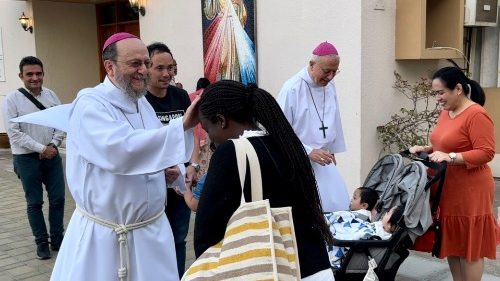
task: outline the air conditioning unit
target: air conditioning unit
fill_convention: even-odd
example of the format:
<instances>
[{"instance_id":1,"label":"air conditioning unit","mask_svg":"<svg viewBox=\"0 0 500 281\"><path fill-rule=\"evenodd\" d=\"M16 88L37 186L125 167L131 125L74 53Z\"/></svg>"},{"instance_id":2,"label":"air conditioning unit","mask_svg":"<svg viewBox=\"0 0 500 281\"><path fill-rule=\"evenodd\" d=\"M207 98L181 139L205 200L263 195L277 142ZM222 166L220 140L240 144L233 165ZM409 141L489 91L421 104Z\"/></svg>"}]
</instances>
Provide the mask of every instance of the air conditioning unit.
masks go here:
<instances>
[{"instance_id":1,"label":"air conditioning unit","mask_svg":"<svg viewBox=\"0 0 500 281\"><path fill-rule=\"evenodd\" d=\"M465 0L465 9L464 26L496 26L498 17L498 0Z\"/></svg>"}]
</instances>

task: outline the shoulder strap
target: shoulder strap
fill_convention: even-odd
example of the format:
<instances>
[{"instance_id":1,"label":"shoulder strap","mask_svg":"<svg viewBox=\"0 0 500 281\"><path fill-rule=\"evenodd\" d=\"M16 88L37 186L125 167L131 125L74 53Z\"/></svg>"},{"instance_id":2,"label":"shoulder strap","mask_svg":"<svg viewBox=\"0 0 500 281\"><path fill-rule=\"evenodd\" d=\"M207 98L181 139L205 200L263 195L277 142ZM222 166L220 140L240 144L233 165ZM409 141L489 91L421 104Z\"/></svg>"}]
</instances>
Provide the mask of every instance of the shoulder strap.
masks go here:
<instances>
[{"instance_id":1,"label":"shoulder strap","mask_svg":"<svg viewBox=\"0 0 500 281\"><path fill-rule=\"evenodd\" d=\"M249 166L250 164L251 185L252 201L258 201L263 199L262 190L262 182L260 166L258 158L254 148L249 141L245 137L240 139L232 139L235 146L236 153L241 186L242 190L242 194L241 203L245 203L244 194L244 186L246 171L246 162L248 156Z\"/></svg>"},{"instance_id":2,"label":"shoulder strap","mask_svg":"<svg viewBox=\"0 0 500 281\"><path fill-rule=\"evenodd\" d=\"M258 201L263 200L262 181L260 165L256 152L253 146L248 139L244 138L241 140L244 142L247 155L250 167L251 179L251 191L252 201Z\"/></svg>"},{"instance_id":3,"label":"shoulder strap","mask_svg":"<svg viewBox=\"0 0 500 281\"><path fill-rule=\"evenodd\" d=\"M37 100L36 99L34 96L29 93L23 88L19 88L18 91L22 93L23 93L23 95L31 101L35 106L41 110L43 110L47 108Z\"/></svg>"},{"instance_id":4,"label":"shoulder strap","mask_svg":"<svg viewBox=\"0 0 500 281\"><path fill-rule=\"evenodd\" d=\"M235 148L238 169L242 193L241 194L241 199L240 204L242 204L246 202L244 196L244 185L246 173L246 154L245 149L243 145L243 143L236 139L231 139L231 141L233 141Z\"/></svg>"}]
</instances>

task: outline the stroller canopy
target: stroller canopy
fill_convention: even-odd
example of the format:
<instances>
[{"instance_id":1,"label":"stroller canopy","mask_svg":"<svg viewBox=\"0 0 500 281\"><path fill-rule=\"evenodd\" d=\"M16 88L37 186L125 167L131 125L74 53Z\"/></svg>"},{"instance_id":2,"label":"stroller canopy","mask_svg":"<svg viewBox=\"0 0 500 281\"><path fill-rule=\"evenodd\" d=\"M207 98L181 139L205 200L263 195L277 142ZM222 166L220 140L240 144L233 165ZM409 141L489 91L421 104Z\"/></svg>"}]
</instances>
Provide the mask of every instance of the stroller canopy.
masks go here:
<instances>
[{"instance_id":1,"label":"stroller canopy","mask_svg":"<svg viewBox=\"0 0 500 281\"><path fill-rule=\"evenodd\" d=\"M379 218L392 207L399 205L405 206L404 215L404 222L409 231L410 238L414 241L416 237L421 235L429 228L432 223L432 217L429 203L430 189L426 190L427 178L427 167L422 163L418 161L413 161L404 166L401 171L387 188L380 199L382 211L379 214Z\"/></svg>"},{"instance_id":2,"label":"stroller canopy","mask_svg":"<svg viewBox=\"0 0 500 281\"><path fill-rule=\"evenodd\" d=\"M403 166L403 159L401 155L397 154L391 154L383 157L373 166L371 170L367 176L363 185L365 187L373 189L377 191L380 198L384 195L383 194L389 185L393 182L396 177L400 172Z\"/></svg>"}]
</instances>

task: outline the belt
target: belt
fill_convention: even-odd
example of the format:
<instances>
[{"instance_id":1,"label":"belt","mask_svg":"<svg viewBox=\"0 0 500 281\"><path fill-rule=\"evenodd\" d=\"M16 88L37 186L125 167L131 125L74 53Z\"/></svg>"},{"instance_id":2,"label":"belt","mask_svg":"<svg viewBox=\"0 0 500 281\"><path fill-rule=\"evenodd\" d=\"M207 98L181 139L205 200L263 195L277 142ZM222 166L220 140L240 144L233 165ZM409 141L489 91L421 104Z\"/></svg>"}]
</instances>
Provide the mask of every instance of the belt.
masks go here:
<instances>
[{"instance_id":1,"label":"belt","mask_svg":"<svg viewBox=\"0 0 500 281\"><path fill-rule=\"evenodd\" d=\"M164 210L163 210L151 218L147 220L140 222L124 225L126 224L119 224L102 219L89 213L82 208L76 204L76 209L85 217L99 224L107 227L112 229L116 232L119 244L120 252L120 267L118 270L118 275L121 281L128 280L128 268L130 267L128 251L127 234L128 232L148 225L154 222L164 214Z\"/></svg>"}]
</instances>

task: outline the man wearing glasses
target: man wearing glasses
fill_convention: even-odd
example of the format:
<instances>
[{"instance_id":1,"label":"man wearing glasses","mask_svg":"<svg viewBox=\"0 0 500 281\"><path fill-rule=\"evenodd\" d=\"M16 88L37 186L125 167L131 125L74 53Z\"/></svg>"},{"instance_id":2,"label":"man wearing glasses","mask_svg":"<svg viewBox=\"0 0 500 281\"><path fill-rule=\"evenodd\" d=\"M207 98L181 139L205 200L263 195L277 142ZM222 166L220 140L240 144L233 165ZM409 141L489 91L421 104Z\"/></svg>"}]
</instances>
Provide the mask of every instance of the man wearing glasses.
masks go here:
<instances>
[{"instance_id":1,"label":"man wearing glasses","mask_svg":"<svg viewBox=\"0 0 500 281\"><path fill-rule=\"evenodd\" d=\"M148 87L146 98L155 111L158 118L164 125L168 125L170 121L178 117L182 117L191 103L188 93L182 89L172 85L171 82L175 76L176 66L175 61L170 50L165 44L157 42L147 46L152 65L149 71L151 82ZM167 168L165 172L167 184L167 199L165 211L170 223L174 236L179 278L183 275L185 269L186 249L186 238L188 233L191 210L186 204L182 194L186 189L186 183L190 187L199 167L199 160L191 158L191 162ZM198 153L193 153L193 157L197 157Z\"/></svg>"},{"instance_id":2,"label":"man wearing glasses","mask_svg":"<svg viewBox=\"0 0 500 281\"><path fill-rule=\"evenodd\" d=\"M164 169L187 162L191 157L194 140L191 129L198 121L196 106L188 108L184 116L171 120L168 126L163 126L145 97L149 80L149 69L152 64L146 47L142 41L132 34L118 32L106 40L101 54L107 75L103 83L80 91L71 108L67 136L67 175L68 185L77 206L69 224L50 280L179 280L176 263L175 248L171 227L164 212L166 194Z\"/></svg>"},{"instance_id":3,"label":"man wearing glasses","mask_svg":"<svg viewBox=\"0 0 500 281\"><path fill-rule=\"evenodd\" d=\"M336 48L331 43L323 42L314 49L309 64L286 82L279 93L278 102L302 143L310 159L316 178L321 198L323 210L329 212L347 210L349 206L349 196L344 182L336 167L335 153L343 152L346 150L335 84L333 80L339 71L340 58Z\"/></svg>"}]
</instances>

